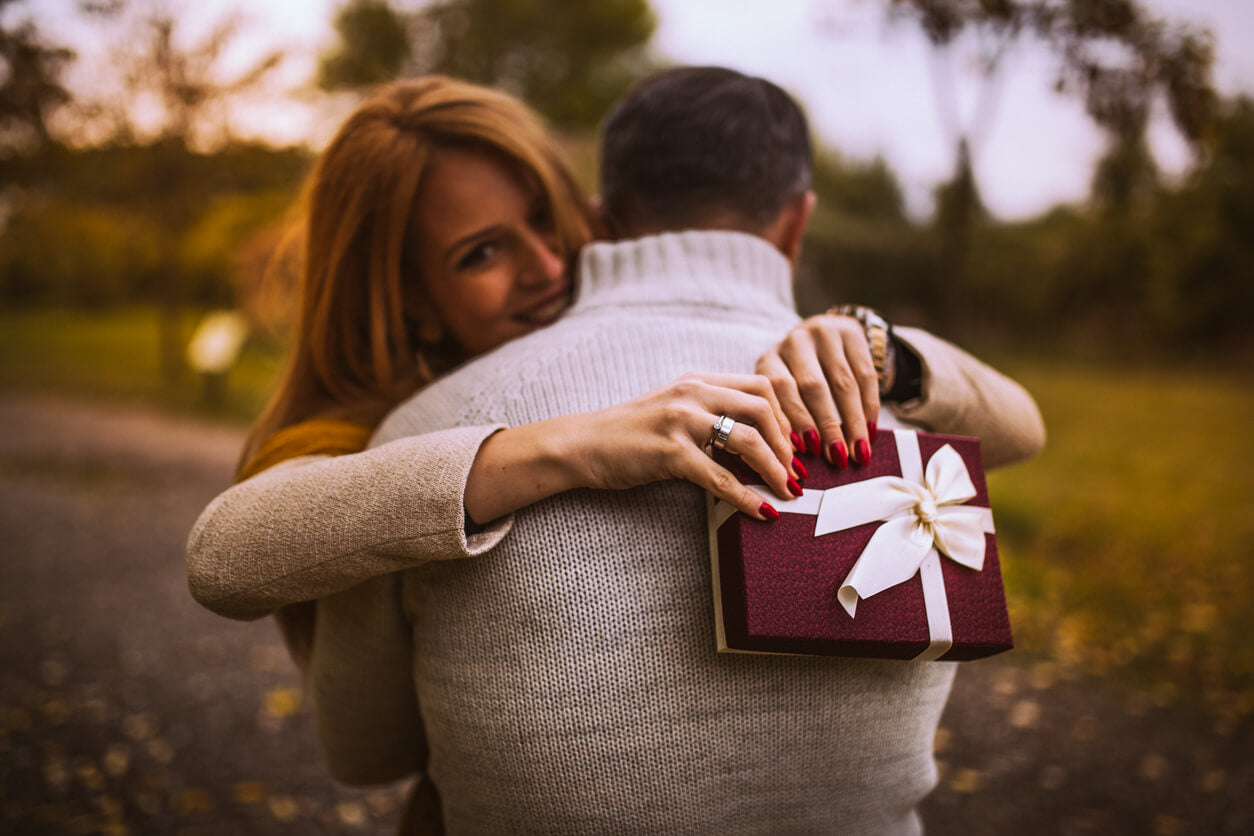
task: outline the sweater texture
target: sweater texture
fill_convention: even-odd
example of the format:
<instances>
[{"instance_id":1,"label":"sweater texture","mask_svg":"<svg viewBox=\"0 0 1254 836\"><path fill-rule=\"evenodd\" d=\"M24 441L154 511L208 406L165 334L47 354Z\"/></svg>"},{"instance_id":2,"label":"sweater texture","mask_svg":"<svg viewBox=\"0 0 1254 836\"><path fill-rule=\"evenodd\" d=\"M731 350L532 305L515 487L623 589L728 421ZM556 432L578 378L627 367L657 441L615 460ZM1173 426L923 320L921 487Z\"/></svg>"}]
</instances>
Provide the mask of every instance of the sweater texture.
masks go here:
<instances>
[{"instance_id":1,"label":"sweater texture","mask_svg":"<svg viewBox=\"0 0 1254 836\"><path fill-rule=\"evenodd\" d=\"M621 492L572 491L515 512L512 532L474 560L439 561L371 580L320 601L310 683L320 738L334 774L355 783L389 780L426 767L442 797L448 833L773 833L912 834L921 830L915 807L937 782L931 742L954 675L952 663L716 654L703 495L688 483L667 482ZM513 425L620 403L691 371L748 373L759 355L795 324L788 263L763 240L735 233L684 232L584 248L579 299L559 324L505 345L425 389L386 419L375 444L456 426Z\"/></svg>"}]
</instances>

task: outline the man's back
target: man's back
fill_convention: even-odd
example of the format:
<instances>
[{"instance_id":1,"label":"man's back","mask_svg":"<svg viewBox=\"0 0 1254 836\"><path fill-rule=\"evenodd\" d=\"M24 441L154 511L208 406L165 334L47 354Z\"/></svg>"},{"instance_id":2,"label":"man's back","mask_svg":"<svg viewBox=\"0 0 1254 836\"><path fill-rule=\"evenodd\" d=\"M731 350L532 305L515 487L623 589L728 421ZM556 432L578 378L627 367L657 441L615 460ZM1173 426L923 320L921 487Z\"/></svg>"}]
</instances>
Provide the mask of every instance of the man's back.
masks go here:
<instances>
[{"instance_id":1,"label":"man's back","mask_svg":"<svg viewBox=\"0 0 1254 836\"><path fill-rule=\"evenodd\" d=\"M716 654L703 498L691 484L672 482L624 492L575 491L518 512L513 530L493 552L475 559L432 564L406 572L398 581L412 646L414 682L430 747L429 773L442 794L448 832L786 832L896 833L918 830L913 808L935 781L930 740L953 673L949 665ZM383 424L375 443L456 423L526 422L618 403L694 370L741 373L794 322L787 263L759 239L737 234L683 233L594 248L587 254L580 300L563 322L478 361L422 393Z\"/></svg>"}]
</instances>

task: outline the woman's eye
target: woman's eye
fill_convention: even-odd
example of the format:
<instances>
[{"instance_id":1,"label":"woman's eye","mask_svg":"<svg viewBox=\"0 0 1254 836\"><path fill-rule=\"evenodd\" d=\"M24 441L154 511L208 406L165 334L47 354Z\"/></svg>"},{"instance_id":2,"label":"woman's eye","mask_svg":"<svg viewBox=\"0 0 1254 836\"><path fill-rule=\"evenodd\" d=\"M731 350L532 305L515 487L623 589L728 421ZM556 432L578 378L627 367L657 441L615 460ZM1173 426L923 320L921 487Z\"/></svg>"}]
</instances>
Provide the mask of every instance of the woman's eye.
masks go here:
<instances>
[{"instance_id":1,"label":"woman's eye","mask_svg":"<svg viewBox=\"0 0 1254 836\"><path fill-rule=\"evenodd\" d=\"M492 258L497 252L499 247L496 242L491 241L480 243L476 245L458 260L457 268L462 270L472 268Z\"/></svg>"}]
</instances>

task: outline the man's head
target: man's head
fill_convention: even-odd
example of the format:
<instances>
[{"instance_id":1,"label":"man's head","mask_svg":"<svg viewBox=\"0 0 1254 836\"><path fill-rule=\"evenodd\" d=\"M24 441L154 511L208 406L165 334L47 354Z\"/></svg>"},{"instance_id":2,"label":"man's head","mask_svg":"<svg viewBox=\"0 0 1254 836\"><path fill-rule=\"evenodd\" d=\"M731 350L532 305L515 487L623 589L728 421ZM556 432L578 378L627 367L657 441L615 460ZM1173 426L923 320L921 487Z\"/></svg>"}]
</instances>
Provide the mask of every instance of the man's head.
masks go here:
<instances>
[{"instance_id":1,"label":"man's head","mask_svg":"<svg viewBox=\"0 0 1254 836\"><path fill-rule=\"evenodd\" d=\"M814 198L808 191L811 173L811 150L806 119L793 99L775 84L720 67L689 67L662 71L641 81L615 105L603 125L600 156L602 209L607 226L614 237L629 237L680 229L729 229L760 235L775 243L787 256L794 259Z\"/></svg>"}]
</instances>

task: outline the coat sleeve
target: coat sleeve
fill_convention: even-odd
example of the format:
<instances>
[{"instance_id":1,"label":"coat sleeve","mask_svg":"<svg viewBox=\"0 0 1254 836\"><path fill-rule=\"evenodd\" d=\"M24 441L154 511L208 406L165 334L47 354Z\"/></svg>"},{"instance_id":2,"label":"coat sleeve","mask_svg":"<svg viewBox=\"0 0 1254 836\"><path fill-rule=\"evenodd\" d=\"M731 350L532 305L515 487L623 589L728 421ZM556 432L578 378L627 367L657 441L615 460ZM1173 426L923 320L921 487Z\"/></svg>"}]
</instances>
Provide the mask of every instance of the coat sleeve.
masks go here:
<instances>
[{"instance_id":1,"label":"coat sleeve","mask_svg":"<svg viewBox=\"0 0 1254 836\"><path fill-rule=\"evenodd\" d=\"M313 650L306 673L306 692L310 697L318 739L329 770L336 779L350 785L368 785L392 781L425 769L428 749L414 683L412 629L402 607L402 576L394 574L376 578L318 601Z\"/></svg>"},{"instance_id":2,"label":"coat sleeve","mask_svg":"<svg viewBox=\"0 0 1254 836\"><path fill-rule=\"evenodd\" d=\"M912 401L887 405L898 417L931 431L980 438L985 465L990 468L1025 460L1039 453L1045 442L1045 427L1036 402L1023 386L953 345L919 329L895 326L893 333L918 355L922 363L922 396Z\"/></svg>"},{"instance_id":3,"label":"coat sleeve","mask_svg":"<svg viewBox=\"0 0 1254 836\"><path fill-rule=\"evenodd\" d=\"M467 534L463 496L467 476L481 443L502 426L483 426L445 430L397 440L365 452L335 457L305 457L284 462L230 488L211 502L195 523L187 544L187 576L193 598L212 611L236 619L258 619L285 605L322 598L370 578L413 567L426 561L474 556L493 548L513 525L511 514Z\"/></svg>"}]
</instances>

